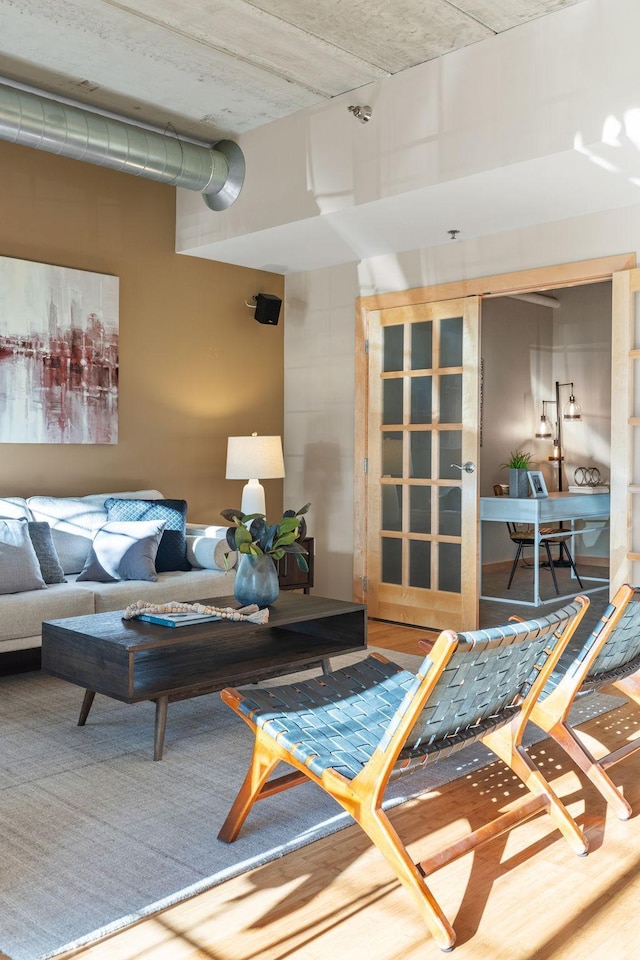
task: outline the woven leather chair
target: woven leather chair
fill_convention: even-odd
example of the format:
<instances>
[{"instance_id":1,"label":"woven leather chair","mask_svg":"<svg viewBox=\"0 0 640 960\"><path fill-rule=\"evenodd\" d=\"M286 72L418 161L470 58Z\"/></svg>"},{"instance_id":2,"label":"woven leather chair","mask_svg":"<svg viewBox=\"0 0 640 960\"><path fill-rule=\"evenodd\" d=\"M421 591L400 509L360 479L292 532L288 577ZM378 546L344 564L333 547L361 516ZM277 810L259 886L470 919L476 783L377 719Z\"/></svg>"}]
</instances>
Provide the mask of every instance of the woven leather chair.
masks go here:
<instances>
[{"instance_id":1,"label":"woven leather chair","mask_svg":"<svg viewBox=\"0 0 640 960\"><path fill-rule=\"evenodd\" d=\"M640 705L640 591L627 584L620 588L593 631L582 644L570 643L552 673L531 713L531 720L557 741L596 787L620 819L628 819L632 812L631 806L606 772L609 768L640 748L640 739L631 741L614 751L596 759L589 750L579 734L568 722L569 712L576 698L601 691L610 686L612 694L621 694L636 705Z\"/></svg>"},{"instance_id":2,"label":"woven leather chair","mask_svg":"<svg viewBox=\"0 0 640 960\"><path fill-rule=\"evenodd\" d=\"M411 892L431 933L443 950L451 950L456 935L425 880L431 872L544 809L578 855L586 854L588 842L520 743L534 701L588 606L589 600L580 596L557 612L534 620L459 634L449 630L441 632L415 674L376 654L349 667L302 682L271 688L222 691L221 698L245 720L255 734L253 757L245 780L219 834L220 841L234 842L254 802L309 780L320 786L355 819L384 856L402 884ZM381 808L390 776L412 773L480 739L524 782L529 792L499 817L416 865ZM294 772L268 780L280 760L295 768Z\"/></svg>"},{"instance_id":3,"label":"woven leather chair","mask_svg":"<svg viewBox=\"0 0 640 960\"><path fill-rule=\"evenodd\" d=\"M555 566L550 548L551 544L559 547L558 562L561 562L564 555L575 576L582 590L583 585L568 547L568 542L572 535L571 531L560 527L542 526L539 530L539 544L544 547L546 553L548 566L551 573L556 593L559 594L559 588L557 580ZM506 521L510 538L517 547L510 574L507 589L510 589L519 561L526 547L535 547L535 528L530 525ZM497 484L493 487L495 496L503 496L503 489L501 485Z\"/></svg>"}]
</instances>

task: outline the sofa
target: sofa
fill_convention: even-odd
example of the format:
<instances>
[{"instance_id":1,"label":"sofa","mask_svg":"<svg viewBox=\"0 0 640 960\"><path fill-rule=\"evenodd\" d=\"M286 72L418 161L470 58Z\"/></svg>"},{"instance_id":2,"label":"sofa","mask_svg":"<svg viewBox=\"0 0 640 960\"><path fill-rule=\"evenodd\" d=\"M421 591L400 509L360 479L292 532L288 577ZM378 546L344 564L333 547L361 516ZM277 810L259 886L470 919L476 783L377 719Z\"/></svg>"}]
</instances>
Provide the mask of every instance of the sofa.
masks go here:
<instances>
[{"instance_id":1,"label":"sofa","mask_svg":"<svg viewBox=\"0 0 640 960\"><path fill-rule=\"evenodd\" d=\"M233 595L236 554L228 549L224 536L226 528L186 522L186 502L167 500L156 489L74 497L0 497L0 654L40 647L42 621L123 609L137 599L160 603L177 600L186 602ZM125 536L132 545L128 550L115 549Z\"/></svg>"}]
</instances>

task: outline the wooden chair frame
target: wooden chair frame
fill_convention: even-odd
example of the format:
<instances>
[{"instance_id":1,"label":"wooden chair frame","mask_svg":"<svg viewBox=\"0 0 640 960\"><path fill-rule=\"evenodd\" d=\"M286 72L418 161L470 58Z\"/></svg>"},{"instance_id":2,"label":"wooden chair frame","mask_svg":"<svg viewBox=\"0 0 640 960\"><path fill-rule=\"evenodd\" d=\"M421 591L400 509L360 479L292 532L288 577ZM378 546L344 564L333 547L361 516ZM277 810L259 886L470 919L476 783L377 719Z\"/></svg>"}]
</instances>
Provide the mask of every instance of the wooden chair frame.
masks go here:
<instances>
[{"instance_id":1,"label":"wooden chair frame","mask_svg":"<svg viewBox=\"0 0 640 960\"><path fill-rule=\"evenodd\" d=\"M384 732L355 776L347 776L330 765L315 773L308 764L317 760L317 752L307 759L301 758L300 744L284 745L282 733L291 714L262 709L255 696L265 704L271 696L299 698L300 689L313 684L326 688L341 681L350 668L301 684L256 691L222 690L221 697L252 728L255 738L253 754L247 775L217 838L233 843L254 803L309 780L321 787L349 813L379 849L404 887L409 891L435 940L444 951L452 950L456 935L425 880L436 870L545 809L576 854L585 855L589 846L581 831L521 745L522 733L537 698L590 603L585 597L579 597L554 615L490 630L458 634L450 630L443 631L433 645L424 645L429 651L415 676L376 654L363 662L401 675L410 688L402 687L402 700L389 721L385 719ZM438 743L421 742L420 766L478 739L491 749L522 781L530 791L491 821L428 858L415 864L382 808L384 793L392 773L410 768L422 736L416 733L425 710L430 715L449 703L450 678L458 668L474 667L482 676L483 664L493 666L492 656L519 660L522 671L526 643L531 651L535 639L535 668L526 665L528 679L498 716L489 710L490 717L475 722L475 731L461 731L452 717L449 734ZM293 773L268 779L281 761L295 768ZM352 697L336 700L341 712L348 712ZM310 711L293 710L296 719ZM493 677L492 669L484 669L484 677Z\"/></svg>"},{"instance_id":2,"label":"wooden chair frame","mask_svg":"<svg viewBox=\"0 0 640 960\"><path fill-rule=\"evenodd\" d=\"M632 812L631 806L606 772L611 767L640 748L640 738L608 753L603 746L603 755L597 760L587 747L579 732L569 722L569 713L577 697L585 693L602 692L609 688L612 694L621 694L631 702L640 706L640 591L625 583L617 592L598 623L584 643L578 646L569 645L531 712L531 720L561 746L595 786L620 819L628 819Z\"/></svg>"}]
</instances>

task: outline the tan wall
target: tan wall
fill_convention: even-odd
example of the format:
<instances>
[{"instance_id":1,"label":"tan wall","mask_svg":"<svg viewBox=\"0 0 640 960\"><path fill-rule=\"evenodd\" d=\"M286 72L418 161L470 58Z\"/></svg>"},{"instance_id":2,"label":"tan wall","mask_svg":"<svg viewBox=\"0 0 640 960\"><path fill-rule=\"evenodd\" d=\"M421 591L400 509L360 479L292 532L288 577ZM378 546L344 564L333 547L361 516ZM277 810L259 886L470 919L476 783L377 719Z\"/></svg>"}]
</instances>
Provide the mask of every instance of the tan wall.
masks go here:
<instances>
[{"instance_id":1,"label":"tan wall","mask_svg":"<svg viewBox=\"0 0 640 960\"><path fill-rule=\"evenodd\" d=\"M239 505L242 482L224 480L227 435L283 434L283 322L276 326L258 324L244 302L260 291L283 297L284 280L278 275L175 254L175 190L171 187L7 143L0 143L0 255L116 275L120 278L120 360L119 441L117 445L0 444L0 495L75 494L154 487L168 496L188 499L190 521L218 523L221 508ZM266 481L265 486L270 517L281 508L282 482Z\"/></svg>"}]
</instances>

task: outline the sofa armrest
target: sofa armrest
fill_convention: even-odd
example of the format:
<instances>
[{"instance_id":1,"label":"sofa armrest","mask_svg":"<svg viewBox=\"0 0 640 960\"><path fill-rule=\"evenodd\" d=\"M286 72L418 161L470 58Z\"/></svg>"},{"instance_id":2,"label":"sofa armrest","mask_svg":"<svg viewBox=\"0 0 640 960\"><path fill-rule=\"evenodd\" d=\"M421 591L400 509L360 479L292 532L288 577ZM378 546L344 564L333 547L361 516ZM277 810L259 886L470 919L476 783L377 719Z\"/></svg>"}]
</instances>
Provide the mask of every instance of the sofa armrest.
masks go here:
<instances>
[{"instance_id":1,"label":"sofa armrest","mask_svg":"<svg viewBox=\"0 0 640 960\"><path fill-rule=\"evenodd\" d=\"M223 525L215 525L186 522L185 532L187 536L204 536L216 538L225 538L228 526Z\"/></svg>"},{"instance_id":2,"label":"sofa armrest","mask_svg":"<svg viewBox=\"0 0 640 960\"><path fill-rule=\"evenodd\" d=\"M193 567L216 570L229 571L235 566L237 559L237 552L230 549L224 536L218 537L200 535L196 536L187 533L187 558Z\"/></svg>"}]
</instances>

